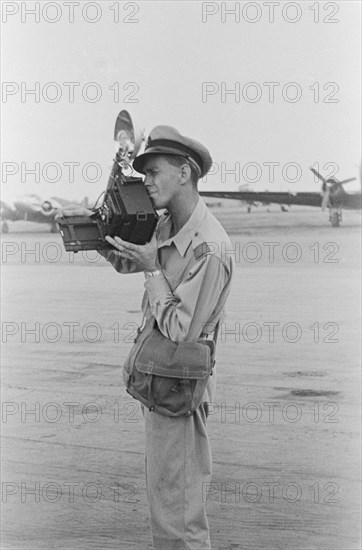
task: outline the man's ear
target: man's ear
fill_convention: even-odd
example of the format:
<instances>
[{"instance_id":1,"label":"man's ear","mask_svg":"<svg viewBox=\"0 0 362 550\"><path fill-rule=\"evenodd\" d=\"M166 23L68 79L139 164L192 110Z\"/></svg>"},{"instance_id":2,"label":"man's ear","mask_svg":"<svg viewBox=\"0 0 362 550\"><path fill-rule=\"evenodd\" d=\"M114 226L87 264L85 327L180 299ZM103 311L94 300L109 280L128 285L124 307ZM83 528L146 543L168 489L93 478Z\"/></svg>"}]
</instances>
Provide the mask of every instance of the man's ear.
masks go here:
<instances>
[{"instance_id":1,"label":"man's ear","mask_svg":"<svg viewBox=\"0 0 362 550\"><path fill-rule=\"evenodd\" d=\"M180 182L182 185L188 182L191 178L191 168L188 163L186 163L181 166L180 167Z\"/></svg>"}]
</instances>

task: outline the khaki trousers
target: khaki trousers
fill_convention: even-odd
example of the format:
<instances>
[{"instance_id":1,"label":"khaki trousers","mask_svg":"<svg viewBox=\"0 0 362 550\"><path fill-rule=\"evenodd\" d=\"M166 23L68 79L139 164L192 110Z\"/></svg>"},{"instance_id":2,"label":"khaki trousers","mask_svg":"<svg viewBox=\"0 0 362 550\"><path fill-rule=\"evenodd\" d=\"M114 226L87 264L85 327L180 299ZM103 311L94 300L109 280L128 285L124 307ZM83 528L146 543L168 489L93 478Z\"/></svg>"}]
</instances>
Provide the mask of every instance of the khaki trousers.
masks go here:
<instances>
[{"instance_id":1,"label":"khaki trousers","mask_svg":"<svg viewBox=\"0 0 362 550\"><path fill-rule=\"evenodd\" d=\"M146 481L154 548L156 550L211 550L210 540L204 500L205 484L210 483L212 462L209 441L206 429L206 405L201 405L191 417L167 417L144 409L146 441Z\"/></svg>"}]
</instances>

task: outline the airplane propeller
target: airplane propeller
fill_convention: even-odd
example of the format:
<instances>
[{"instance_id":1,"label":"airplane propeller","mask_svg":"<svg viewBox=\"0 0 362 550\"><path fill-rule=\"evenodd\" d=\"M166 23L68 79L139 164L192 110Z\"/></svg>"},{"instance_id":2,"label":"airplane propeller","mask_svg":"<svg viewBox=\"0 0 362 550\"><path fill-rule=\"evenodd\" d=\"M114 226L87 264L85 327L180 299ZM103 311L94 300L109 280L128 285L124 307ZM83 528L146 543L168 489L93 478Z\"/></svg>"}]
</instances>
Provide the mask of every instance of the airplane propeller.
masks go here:
<instances>
[{"instance_id":1,"label":"airplane propeller","mask_svg":"<svg viewBox=\"0 0 362 550\"><path fill-rule=\"evenodd\" d=\"M48 213L49 212L53 210L53 208L52 204L49 200L45 200L42 204L41 206L43 211Z\"/></svg>"},{"instance_id":2,"label":"airplane propeller","mask_svg":"<svg viewBox=\"0 0 362 550\"><path fill-rule=\"evenodd\" d=\"M330 198L331 193L333 194L345 184L355 180L357 178L350 178L340 181L332 177L332 178L325 179L320 173L311 166L310 169L316 177L322 181L322 188L321 192L322 196L322 201L321 208L323 212L328 205Z\"/></svg>"},{"instance_id":3,"label":"airplane propeller","mask_svg":"<svg viewBox=\"0 0 362 550\"><path fill-rule=\"evenodd\" d=\"M50 215L52 214L56 211L62 208L61 207L61 206L58 201L57 201L53 199L45 199L41 204L40 208L44 215Z\"/></svg>"}]
</instances>

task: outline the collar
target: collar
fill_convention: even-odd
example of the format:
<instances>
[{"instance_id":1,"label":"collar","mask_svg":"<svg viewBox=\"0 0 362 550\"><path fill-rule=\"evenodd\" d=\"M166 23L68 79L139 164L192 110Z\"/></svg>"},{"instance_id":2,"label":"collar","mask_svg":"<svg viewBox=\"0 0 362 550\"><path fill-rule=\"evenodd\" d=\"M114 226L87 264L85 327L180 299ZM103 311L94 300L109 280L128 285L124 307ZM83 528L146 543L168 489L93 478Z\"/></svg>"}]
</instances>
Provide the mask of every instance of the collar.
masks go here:
<instances>
[{"instance_id":1,"label":"collar","mask_svg":"<svg viewBox=\"0 0 362 550\"><path fill-rule=\"evenodd\" d=\"M170 214L166 219L164 223L160 226L160 243L157 248L159 248L173 244L175 245L180 255L183 257L191 242L193 241L194 237L198 237L198 230L207 213L207 207L200 196L199 199L189 219L176 235L172 237L169 236L171 232L172 224L172 220Z\"/></svg>"}]
</instances>

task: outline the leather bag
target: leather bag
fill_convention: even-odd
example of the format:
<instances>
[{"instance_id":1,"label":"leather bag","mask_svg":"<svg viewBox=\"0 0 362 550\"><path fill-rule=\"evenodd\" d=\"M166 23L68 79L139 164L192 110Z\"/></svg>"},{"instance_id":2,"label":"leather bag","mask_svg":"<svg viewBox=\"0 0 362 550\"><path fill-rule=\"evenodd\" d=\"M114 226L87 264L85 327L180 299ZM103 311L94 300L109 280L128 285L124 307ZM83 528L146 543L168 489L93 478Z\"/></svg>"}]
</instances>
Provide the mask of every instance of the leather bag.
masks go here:
<instances>
[{"instance_id":1,"label":"leather bag","mask_svg":"<svg viewBox=\"0 0 362 550\"><path fill-rule=\"evenodd\" d=\"M126 381L127 392L139 401L150 410L166 416L189 416L200 406L207 383L213 369L218 325L216 328L213 340L187 341L175 343L162 334L155 323L154 329L145 336L140 332L126 361L125 368L129 375ZM189 336L192 327L190 325Z\"/></svg>"}]
</instances>

